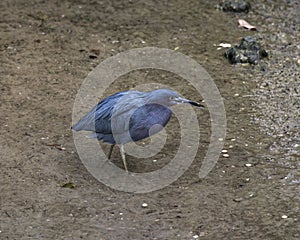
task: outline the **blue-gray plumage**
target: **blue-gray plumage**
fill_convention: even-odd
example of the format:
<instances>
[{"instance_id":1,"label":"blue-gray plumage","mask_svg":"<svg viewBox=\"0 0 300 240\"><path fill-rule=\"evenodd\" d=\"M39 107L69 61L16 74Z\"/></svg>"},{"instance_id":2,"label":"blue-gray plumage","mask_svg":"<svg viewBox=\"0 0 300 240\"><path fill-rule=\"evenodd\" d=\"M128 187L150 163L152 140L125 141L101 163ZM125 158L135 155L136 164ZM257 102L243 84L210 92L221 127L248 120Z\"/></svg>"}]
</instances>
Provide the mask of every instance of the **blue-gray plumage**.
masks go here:
<instances>
[{"instance_id":1,"label":"blue-gray plumage","mask_svg":"<svg viewBox=\"0 0 300 240\"><path fill-rule=\"evenodd\" d=\"M174 91L167 89L159 89L149 92L129 91L116 93L102 100L75 124L72 127L73 130L78 131L84 130L94 132L89 136L107 143L112 144L109 154L109 159L112 152L113 146L119 143L123 162L126 172L127 170L124 148L124 144L132 141L136 141L144 139L158 132L163 129L169 121L172 114L170 107L177 104L188 103L200 107L204 107L200 104L181 97Z\"/></svg>"}]
</instances>

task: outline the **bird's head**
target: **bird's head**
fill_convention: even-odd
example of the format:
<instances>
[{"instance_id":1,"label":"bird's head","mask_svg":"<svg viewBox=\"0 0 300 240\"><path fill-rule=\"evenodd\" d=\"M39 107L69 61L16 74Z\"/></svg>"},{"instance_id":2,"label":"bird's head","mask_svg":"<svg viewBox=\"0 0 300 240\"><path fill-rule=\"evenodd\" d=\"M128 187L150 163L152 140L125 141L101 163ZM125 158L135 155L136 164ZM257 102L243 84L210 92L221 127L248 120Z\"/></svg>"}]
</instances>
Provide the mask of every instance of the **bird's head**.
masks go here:
<instances>
[{"instance_id":1,"label":"bird's head","mask_svg":"<svg viewBox=\"0 0 300 240\"><path fill-rule=\"evenodd\" d=\"M149 102L164 105L169 107L175 105L184 103L188 103L194 106L203 107L205 107L204 106L196 102L180 97L178 93L174 91L167 89L159 89L151 92L149 92L149 99L148 97Z\"/></svg>"}]
</instances>

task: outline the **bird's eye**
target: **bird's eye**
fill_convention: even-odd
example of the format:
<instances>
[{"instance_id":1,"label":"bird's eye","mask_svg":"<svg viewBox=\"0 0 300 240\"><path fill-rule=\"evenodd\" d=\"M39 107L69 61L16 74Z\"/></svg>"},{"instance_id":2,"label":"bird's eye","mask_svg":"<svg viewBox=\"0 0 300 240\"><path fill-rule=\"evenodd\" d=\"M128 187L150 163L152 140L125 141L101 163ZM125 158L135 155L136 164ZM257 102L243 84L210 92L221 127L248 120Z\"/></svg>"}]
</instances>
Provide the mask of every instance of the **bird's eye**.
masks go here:
<instances>
[{"instance_id":1,"label":"bird's eye","mask_svg":"<svg viewBox=\"0 0 300 240\"><path fill-rule=\"evenodd\" d=\"M170 96L169 100L170 99L171 100L175 100L175 97L174 96Z\"/></svg>"}]
</instances>

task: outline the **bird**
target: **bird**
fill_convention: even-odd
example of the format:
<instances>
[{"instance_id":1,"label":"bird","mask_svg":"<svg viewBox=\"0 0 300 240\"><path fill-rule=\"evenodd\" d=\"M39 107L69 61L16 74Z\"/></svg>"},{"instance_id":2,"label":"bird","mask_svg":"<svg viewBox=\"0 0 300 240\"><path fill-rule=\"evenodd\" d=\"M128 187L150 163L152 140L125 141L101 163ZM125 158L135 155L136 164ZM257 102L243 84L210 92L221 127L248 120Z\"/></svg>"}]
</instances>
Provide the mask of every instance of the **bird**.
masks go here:
<instances>
[{"instance_id":1,"label":"bird","mask_svg":"<svg viewBox=\"0 0 300 240\"><path fill-rule=\"evenodd\" d=\"M125 171L128 172L124 147L125 143L134 142L147 138L159 132L166 126L170 119L172 114L171 106L187 103L199 107L204 107L202 104L183 98L175 91L168 89L156 89L156 90L145 92L133 90L118 92L105 98L97 104L76 123L70 128L74 131L89 131L93 133L88 136L90 137L111 145L108 156L108 159L110 159L115 144L120 145L120 151Z\"/></svg>"}]
</instances>

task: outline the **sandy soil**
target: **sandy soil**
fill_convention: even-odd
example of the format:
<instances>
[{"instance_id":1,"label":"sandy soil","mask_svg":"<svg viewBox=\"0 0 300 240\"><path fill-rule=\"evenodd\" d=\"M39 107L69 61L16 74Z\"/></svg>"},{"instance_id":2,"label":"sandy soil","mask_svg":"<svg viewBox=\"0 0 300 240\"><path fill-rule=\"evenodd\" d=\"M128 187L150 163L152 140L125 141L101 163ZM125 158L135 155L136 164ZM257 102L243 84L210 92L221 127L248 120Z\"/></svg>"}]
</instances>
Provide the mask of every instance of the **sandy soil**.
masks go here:
<instances>
[{"instance_id":1,"label":"sandy soil","mask_svg":"<svg viewBox=\"0 0 300 240\"><path fill-rule=\"evenodd\" d=\"M284 152L280 144L275 145L276 151L270 154L270 146L274 147L275 129L268 131L269 126L282 125L277 118L272 122L267 116L270 108L276 114L276 107L256 107L265 100L245 97L253 94L265 78L270 79L279 72L300 72L295 62L299 56L298 1L264 1L254 2L249 15L218 12L215 7L218 1L89 1L80 0L68 1L48 1L2 0L0 22L1 75L0 88L0 132L1 165L0 180L0 239L183 239L299 239L299 183L291 180L299 180L299 150ZM120 52L145 45L173 49L179 47L179 51L193 58L205 68L213 78L225 100L228 124L228 132L224 147L229 150L229 157L221 157L213 170L204 180L196 182L200 163L204 156L209 140L209 118L207 110L199 112L201 139L199 151L192 167L177 181L164 189L146 194L133 194L115 191L98 182L85 168L77 155L70 128L73 104L77 92L83 80L92 69L105 59ZM258 34L265 46L276 49L265 64L273 74L263 75L261 67L231 66L223 57L224 50L217 50L216 44L223 42L238 43L243 36ZM137 71L123 77L113 84L106 94L133 88L139 84L152 82L167 83L186 96L199 101L200 96L180 78L169 73L154 71ZM141 162L129 156L129 167L136 172L150 171L162 165L149 159ZM170 141L159 156L171 156L177 147L178 131L173 127L168 129L175 140ZM267 24L257 33L236 27L238 18L245 18L256 26ZM275 80L280 81L288 76L297 88L299 84L299 75L283 75ZM292 164L278 164L277 159L288 159L285 154L294 156ZM122 166L117 150L113 157L116 164ZM288 64L277 64L289 55ZM285 18L283 12L289 12L294 18ZM274 37L269 45L267 40L270 36ZM296 112L291 117L298 122ZM71 187L61 187L67 183L72 183ZM266 131L260 131L260 123ZM141 206L147 202L147 209ZM289 111L283 106L282 111ZM177 124L173 119L170 124ZM266 91L262 95L269 96Z\"/></svg>"}]
</instances>

